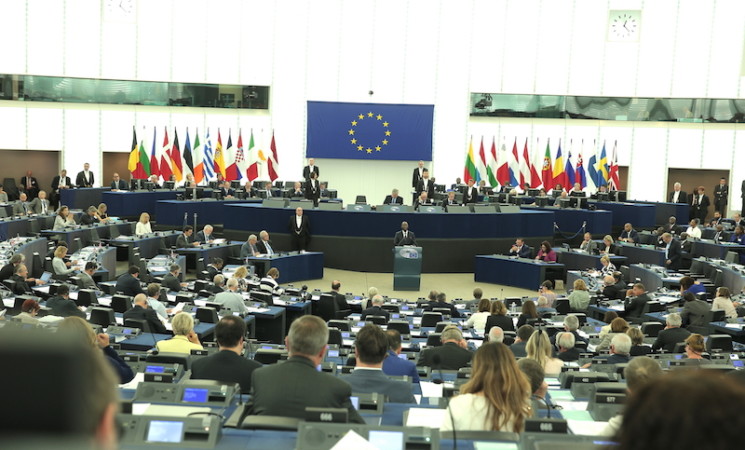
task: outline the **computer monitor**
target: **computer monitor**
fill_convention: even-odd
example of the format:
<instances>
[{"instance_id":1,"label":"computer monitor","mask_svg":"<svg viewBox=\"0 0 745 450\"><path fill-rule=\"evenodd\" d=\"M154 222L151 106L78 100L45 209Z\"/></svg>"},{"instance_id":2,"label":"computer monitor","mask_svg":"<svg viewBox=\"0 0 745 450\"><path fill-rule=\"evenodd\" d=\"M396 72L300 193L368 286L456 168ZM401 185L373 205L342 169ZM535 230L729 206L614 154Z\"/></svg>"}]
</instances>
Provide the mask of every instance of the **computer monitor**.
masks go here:
<instances>
[{"instance_id":1,"label":"computer monitor","mask_svg":"<svg viewBox=\"0 0 745 450\"><path fill-rule=\"evenodd\" d=\"M175 182L171 181L165 181L163 185L164 189L173 190L175 187Z\"/></svg>"},{"instance_id":2,"label":"computer monitor","mask_svg":"<svg viewBox=\"0 0 745 450\"><path fill-rule=\"evenodd\" d=\"M551 194L552 197L557 198L560 196L563 191L558 189L554 189Z\"/></svg>"},{"instance_id":3,"label":"computer monitor","mask_svg":"<svg viewBox=\"0 0 745 450\"><path fill-rule=\"evenodd\" d=\"M627 192L625 191L615 190L617 191L611 191L610 195L613 200L614 198L614 201L621 202L626 202L627 198Z\"/></svg>"},{"instance_id":4,"label":"computer monitor","mask_svg":"<svg viewBox=\"0 0 745 450\"><path fill-rule=\"evenodd\" d=\"M195 200L200 198L203 197L204 192L204 188L197 187L199 188L188 188L184 190L184 199L193 199Z\"/></svg>"},{"instance_id":5,"label":"computer monitor","mask_svg":"<svg viewBox=\"0 0 745 450\"><path fill-rule=\"evenodd\" d=\"M251 299L265 303L270 306L273 305L273 296L270 292L258 291L254 290L249 292Z\"/></svg>"},{"instance_id":6,"label":"computer monitor","mask_svg":"<svg viewBox=\"0 0 745 450\"><path fill-rule=\"evenodd\" d=\"M549 204L549 198L546 196L542 196L538 197L535 197L535 205L539 207L547 207Z\"/></svg>"},{"instance_id":7,"label":"computer monitor","mask_svg":"<svg viewBox=\"0 0 745 450\"><path fill-rule=\"evenodd\" d=\"M569 200L569 206L573 208L578 208L587 209L588 207L588 201L586 197L582 196L583 197L571 197Z\"/></svg>"},{"instance_id":8,"label":"computer monitor","mask_svg":"<svg viewBox=\"0 0 745 450\"><path fill-rule=\"evenodd\" d=\"M536 197L539 195L540 191L539 189L535 189L531 188L527 190L527 195L532 197Z\"/></svg>"},{"instance_id":9,"label":"computer monitor","mask_svg":"<svg viewBox=\"0 0 745 450\"><path fill-rule=\"evenodd\" d=\"M610 198L608 193L606 192L599 192L595 195L597 195L597 200L600 201L606 202L609 201Z\"/></svg>"},{"instance_id":10,"label":"computer monitor","mask_svg":"<svg viewBox=\"0 0 745 450\"><path fill-rule=\"evenodd\" d=\"M573 191L568 194L572 197L584 197L586 196L584 192L582 191Z\"/></svg>"}]
</instances>

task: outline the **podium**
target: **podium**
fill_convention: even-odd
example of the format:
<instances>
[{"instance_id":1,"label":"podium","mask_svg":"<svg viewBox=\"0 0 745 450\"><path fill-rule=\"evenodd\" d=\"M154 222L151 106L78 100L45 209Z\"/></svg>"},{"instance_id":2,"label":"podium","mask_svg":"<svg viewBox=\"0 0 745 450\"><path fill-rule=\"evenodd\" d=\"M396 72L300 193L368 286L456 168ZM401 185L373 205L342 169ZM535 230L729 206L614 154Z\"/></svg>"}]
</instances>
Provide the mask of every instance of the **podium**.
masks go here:
<instances>
[{"instance_id":1,"label":"podium","mask_svg":"<svg viewBox=\"0 0 745 450\"><path fill-rule=\"evenodd\" d=\"M418 291L420 288L420 281L422 262L422 247L398 246L393 248L394 260L394 273L393 271L394 280L393 287L394 291Z\"/></svg>"}]
</instances>

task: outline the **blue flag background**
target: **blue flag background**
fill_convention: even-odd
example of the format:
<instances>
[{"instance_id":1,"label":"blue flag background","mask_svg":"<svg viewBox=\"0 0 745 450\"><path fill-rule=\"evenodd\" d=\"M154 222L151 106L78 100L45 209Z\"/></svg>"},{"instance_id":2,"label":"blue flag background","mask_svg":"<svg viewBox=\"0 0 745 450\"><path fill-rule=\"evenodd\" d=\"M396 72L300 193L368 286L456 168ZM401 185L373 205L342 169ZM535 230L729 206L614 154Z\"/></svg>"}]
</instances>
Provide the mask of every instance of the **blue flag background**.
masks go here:
<instances>
[{"instance_id":1,"label":"blue flag background","mask_svg":"<svg viewBox=\"0 0 745 450\"><path fill-rule=\"evenodd\" d=\"M432 160L432 132L434 105L353 103L308 101L307 151L305 156L322 158L384 160Z\"/></svg>"}]
</instances>

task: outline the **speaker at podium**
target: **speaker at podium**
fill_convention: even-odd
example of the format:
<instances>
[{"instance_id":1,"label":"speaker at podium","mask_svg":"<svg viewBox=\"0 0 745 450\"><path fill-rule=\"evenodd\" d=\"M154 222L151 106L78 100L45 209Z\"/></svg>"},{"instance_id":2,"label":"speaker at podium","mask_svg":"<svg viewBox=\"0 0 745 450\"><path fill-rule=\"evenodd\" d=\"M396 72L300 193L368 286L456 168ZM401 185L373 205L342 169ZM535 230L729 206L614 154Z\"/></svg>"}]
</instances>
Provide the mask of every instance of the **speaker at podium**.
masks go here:
<instances>
[{"instance_id":1,"label":"speaker at podium","mask_svg":"<svg viewBox=\"0 0 745 450\"><path fill-rule=\"evenodd\" d=\"M393 248L394 260L394 284L393 282L394 291L418 291L420 288L420 284L422 261L422 247L410 246L397 246Z\"/></svg>"}]
</instances>

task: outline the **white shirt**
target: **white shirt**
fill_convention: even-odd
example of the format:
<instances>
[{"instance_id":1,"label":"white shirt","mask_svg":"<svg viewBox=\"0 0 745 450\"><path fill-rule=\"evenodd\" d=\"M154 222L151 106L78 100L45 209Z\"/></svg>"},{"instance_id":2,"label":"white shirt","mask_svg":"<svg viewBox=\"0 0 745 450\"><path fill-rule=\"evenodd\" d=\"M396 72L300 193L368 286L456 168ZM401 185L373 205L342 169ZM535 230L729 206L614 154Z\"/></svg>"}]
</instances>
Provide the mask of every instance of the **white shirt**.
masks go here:
<instances>
[{"instance_id":1,"label":"white shirt","mask_svg":"<svg viewBox=\"0 0 745 450\"><path fill-rule=\"evenodd\" d=\"M452 398L447 409L440 426L440 430L445 431L452 431L454 422L456 430L492 431L492 416L488 402L484 396L473 394L463 394ZM514 418L511 418L499 431L514 432ZM528 400L526 398L526 409Z\"/></svg>"},{"instance_id":2,"label":"white shirt","mask_svg":"<svg viewBox=\"0 0 745 450\"><path fill-rule=\"evenodd\" d=\"M144 223L137 221L136 226L135 235L140 236L146 234L152 233L151 225L150 222Z\"/></svg>"},{"instance_id":3,"label":"white shirt","mask_svg":"<svg viewBox=\"0 0 745 450\"><path fill-rule=\"evenodd\" d=\"M485 330L485 326L487 318L492 314L487 311L483 312L476 312L470 317L466 323L468 326L472 326L479 332L483 334Z\"/></svg>"},{"instance_id":4,"label":"white shirt","mask_svg":"<svg viewBox=\"0 0 745 450\"><path fill-rule=\"evenodd\" d=\"M689 226L686 231L687 235L692 238L696 238L700 239L702 235L701 229L698 227L692 228L694 227Z\"/></svg>"},{"instance_id":5,"label":"white shirt","mask_svg":"<svg viewBox=\"0 0 745 450\"><path fill-rule=\"evenodd\" d=\"M679 197L680 191L674 191L674 193L672 201L673 203L677 203Z\"/></svg>"},{"instance_id":6,"label":"white shirt","mask_svg":"<svg viewBox=\"0 0 745 450\"><path fill-rule=\"evenodd\" d=\"M297 228L300 228L301 226L302 220L302 216L300 216L296 215L296 224Z\"/></svg>"}]
</instances>

